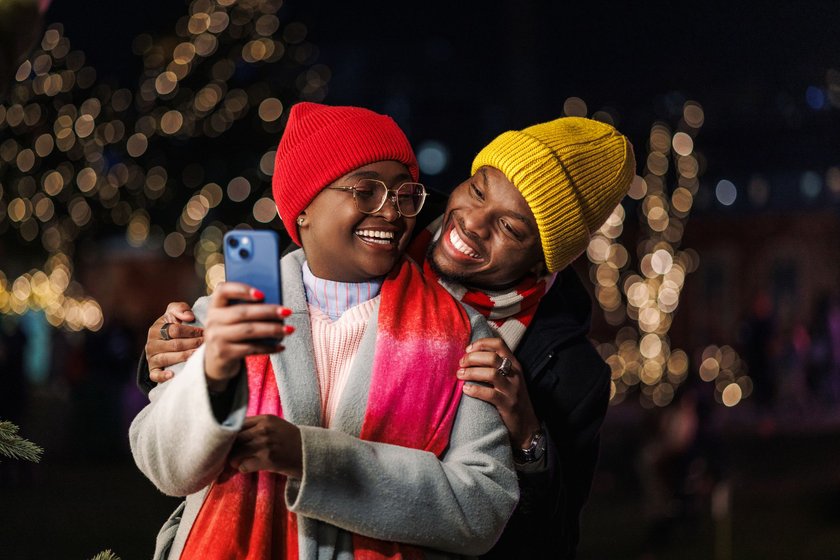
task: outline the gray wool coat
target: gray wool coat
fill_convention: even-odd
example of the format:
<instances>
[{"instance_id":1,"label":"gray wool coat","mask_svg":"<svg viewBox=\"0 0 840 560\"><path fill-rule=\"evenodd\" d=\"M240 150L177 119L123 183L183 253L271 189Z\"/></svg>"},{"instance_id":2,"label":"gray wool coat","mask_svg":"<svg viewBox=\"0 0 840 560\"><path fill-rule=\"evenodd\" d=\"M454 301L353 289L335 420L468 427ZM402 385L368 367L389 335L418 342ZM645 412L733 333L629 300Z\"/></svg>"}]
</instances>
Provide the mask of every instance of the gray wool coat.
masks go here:
<instances>
[{"instance_id":1,"label":"gray wool coat","mask_svg":"<svg viewBox=\"0 0 840 560\"><path fill-rule=\"evenodd\" d=\"M270 355L280 393L284 417L301 428L303 471L301 479L288 479L285 496L286 507L298 515L300 559L353 559L351 533L427 547L427 558L454 558L483 554L496 542L518 500L518 486L506 430L494 406L463 395L446 452L440 459L430 452L358 439L367 402L377 327L378 305L360 347L331 429L321 427L320 395L314 361L310 325L300 270L305 258L300 250L281 259L284 304L294 312L285 322L295 327L295 334L285 340L286 351ZM130 428L131 449L137 466L164 494L188 498L167 521L158 537L155 558L178 558L209 487L224 467L228 454L245 417L248 397L246 376L239 376L232 408L220 423L212 409L203 371L204 355L203 346L187 361L173 379L152 389L149 403L134 420ZM469 308L473 340L491 335L484 319ZM205 316L209 299L201 298L193 308L200 322Z\"/></svg>"}]
</instances>

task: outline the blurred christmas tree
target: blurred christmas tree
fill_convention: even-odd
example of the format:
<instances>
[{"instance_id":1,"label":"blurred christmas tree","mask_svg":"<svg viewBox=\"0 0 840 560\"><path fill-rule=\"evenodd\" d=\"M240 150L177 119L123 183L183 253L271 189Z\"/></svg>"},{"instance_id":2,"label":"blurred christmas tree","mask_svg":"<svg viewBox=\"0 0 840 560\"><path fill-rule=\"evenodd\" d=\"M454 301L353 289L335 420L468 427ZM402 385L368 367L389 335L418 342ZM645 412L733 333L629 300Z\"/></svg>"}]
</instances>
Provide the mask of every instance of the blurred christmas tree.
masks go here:
<instances>
[{"instance_id":1,"label":"blurred christmas tree","mask_svg":"<svg viewBox=\"0 0 840 560\"><path fill-rule=\"evenodd\" d=\"M60 24L49 25L35 48L15 70L0 109L0 250L0 313L22 314L31 309L43 309L50 324L74 330L101 328L103 319L100 307L73 278L77 247L122 235L131 246L162 250L173 258L193 250L199 271L210 287L222 278L220 243L224 231L239 224L281 226L269 191L275 146L285 121L285 108L301 99L320 101L325 97L330 70L316 63L317 49L306 41L306 27L298 22L282 22L281 0L194 0L168 36L139 35L132 44L144 63L136 88L118 87L86 63L85 53L73 49ZM28 40L13 28L4 43L20 45Z\"/></svg>"}]
</instances>

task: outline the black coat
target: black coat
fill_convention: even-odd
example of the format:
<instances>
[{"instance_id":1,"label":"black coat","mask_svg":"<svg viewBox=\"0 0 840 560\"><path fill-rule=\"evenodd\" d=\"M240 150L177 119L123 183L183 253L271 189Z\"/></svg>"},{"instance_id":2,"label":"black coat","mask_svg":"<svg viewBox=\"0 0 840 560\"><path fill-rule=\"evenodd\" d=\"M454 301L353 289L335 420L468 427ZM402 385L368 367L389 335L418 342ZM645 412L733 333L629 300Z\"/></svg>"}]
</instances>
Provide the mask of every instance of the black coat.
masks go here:
<instances>
[{"instance_id":1,"label":"black coat","mask_svg":"<svg viewBox=\"0 0 840 560\"><path fill-rule=\"evenodd\" d=\"M549 471L542 473L519 473L521 498L518 506L500 539L484 559L542 559L562 560L574 558L579 539L581 510L588 498L598 454L600 429L608 406L610 386L610 370L588 340L592 305L591 298L573 269L568 267L559 273L554 285L541 300L537 311L515 353L523 368L531 400L538 418L547 429L549 438ZM444 212L448 195L433 190L427 198L423 212L418 217L415 233Z\"/></svg>"},{"instance_id":2,"label":"black coat","mask_svg":"<svg viewBox=\"0 0 840 560\"><path fill-rule=\"evenodd\" d=\"M573 269L567 268L559 274L555 283L541 301L537 312L515 353L522 366L536 415L547 429L549 438L549 472L533 474L520 473L520 503L498 543L485 557L494 559L537 558L563 559L574 558L579 538L579 521L581 510L588 497L598 453L599 433L609 401L610 371L587 338L591 313L591 299Z\"/></svg>"}]
</instances>

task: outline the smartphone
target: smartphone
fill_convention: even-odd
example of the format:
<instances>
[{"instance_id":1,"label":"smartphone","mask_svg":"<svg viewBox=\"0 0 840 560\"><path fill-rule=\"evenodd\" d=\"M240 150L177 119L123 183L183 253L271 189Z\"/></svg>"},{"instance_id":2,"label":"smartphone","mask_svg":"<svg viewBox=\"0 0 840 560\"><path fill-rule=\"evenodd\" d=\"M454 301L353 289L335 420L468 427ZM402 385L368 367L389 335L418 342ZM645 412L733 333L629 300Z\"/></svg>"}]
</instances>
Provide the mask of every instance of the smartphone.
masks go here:
<instances>
[{"instance_id":1,"label":"smartphone","mask_svg":"<svg viewBox=\"0 0 840 560\"><path fill-rule=\"evenodd\" d=\"M279 257L280 253L278 233L270 230L234 230L225 234L223 241L223 250L226 281L233 281L247 284L263 292L265 296L264 302L278 305L282 304Z\"/></svg>"}]
</instances>

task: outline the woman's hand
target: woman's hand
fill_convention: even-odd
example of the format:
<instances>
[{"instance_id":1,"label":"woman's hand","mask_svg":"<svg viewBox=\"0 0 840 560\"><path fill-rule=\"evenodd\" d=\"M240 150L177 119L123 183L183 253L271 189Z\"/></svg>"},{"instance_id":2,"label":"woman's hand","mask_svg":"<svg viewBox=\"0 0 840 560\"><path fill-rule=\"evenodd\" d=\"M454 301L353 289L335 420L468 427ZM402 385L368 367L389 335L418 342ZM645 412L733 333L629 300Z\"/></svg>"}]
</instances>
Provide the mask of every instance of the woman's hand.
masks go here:
<instances>
[{"instance_id":1,"label":"woman's hand","mask_svg":"<svg viewBox=\"0 0 840 560\"><path fill-rule=\"evenodd\" d=\"M457 375L463 380L484 383L485 385L465 384L463 389L466 394L493 404L498 410L503 421L509 432L511 443L515 448L523 448L527 447L534 432L540 430L540 423L533 409L522 372L522 366L501 338L484 338L476 341L467 347L466 354L462 357ZM508 375L502 375L499 371L503 358L510 359L511 367Z\"/></svg>"},{"instance_id":2,"label":"woman's hand","mask_svg":"<svg viewBox=\"0 0 840 560\"><path fill-rule=\"evenodd\" d=\"M290 309L278 305L259 303L265 298L263 293L245 284L233 282L224 282L218 285L212 296L207 316L204 334L206 348L204 359L205 372L209 390L217 392L225 391L230 380L238 375L244 358L249 355L258 354L267 354L283 350L282 341L284 336L293 332L293 327L284 325L282 319L292 314ZM233 301L244 302L232 305Z\"/></svg>"},{"instance_id":3,"label":"woman's hand","mask_svg":"<svg viewBox=\"0 0 840 560\"><path fill-rule=\"evenodd\" d=\"M229 464L240 472L247 473L262 470L276 472L298 479L302 478L302 447L299 427L275 415L260 415L246 418L229 457Z\"/></svg>"},{"instance_id":4,"label":"woman's hand","mask_svg":"<svg viewBox=\"0 0 840 560\"><path fill-rule=\"evenodd\" d=\"M168 367L187 360L203 342L203 329L181 323L194 321L195 317L189 305L184 302L172 302L167 307L166 312L163 316L153 323L148 332L145 350L151 380L155 383L162 383L172 378L174 374ZM170 339L165 341L162 337L161 330L165 324L169 324L166 330Z\"/></svg>"}]
</instances>

